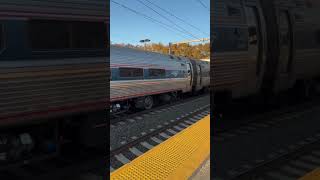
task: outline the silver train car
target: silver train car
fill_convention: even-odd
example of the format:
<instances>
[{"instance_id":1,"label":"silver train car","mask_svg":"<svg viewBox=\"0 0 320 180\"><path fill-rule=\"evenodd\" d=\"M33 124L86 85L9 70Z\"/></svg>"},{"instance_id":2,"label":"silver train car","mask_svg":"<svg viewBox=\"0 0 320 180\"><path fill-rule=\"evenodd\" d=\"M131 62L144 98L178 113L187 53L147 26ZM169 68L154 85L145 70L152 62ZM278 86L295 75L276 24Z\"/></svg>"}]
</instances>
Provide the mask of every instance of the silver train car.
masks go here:
<instances>
[{"instance_id":1,"label":"silver train car","mask_svg":"<svg viewBox=\"0 0 320 180\"><path fill-rule=\"evenodd\" d=\"M131 107L146 109L150 109L157 100L169 101L180 93L195 92L207 89L210 84L210 76L209 78L210 67L209 62L189 59L184 57L178 57L128 48L113 46L110 47L110 66L111 72L110 95L111 107L110 111L114 113L124 111Z\"/></svg>"},{"instance_id":2,"label":"silver train car","mask_svg":"<svg viewBox=\"0 0 320 180\"><path fill-rule=\"evenodd\" d=\"M107 69L105 44L101 37L107 38L106 2L98 0L90 2L78 1L19 1L15 0L0 3L0 10L0 99L0 127L9 125L26 124L42 119L46 119L106 109L107 97L105 83L107 81L106 74Z\"/></svg>"},{"instance_id":3,"label":"silver train car","mask_svg":"<svg viewBox=\"0 0 320 180\"><path fill-rule=\"evenodd\" d=\"M303 96L307 95L310 87L314 87L319 84L320 70L320 38L320 19L318 13L320 9L320 5L319 1L295 0L214 0L211 13L212 20L211 24L212 50L211 57L212 61L211 65L213 70L212 75L214 103L217 104L228 102L233 99L248 97L260 97L264 102L277 94L290 90Z\"/></svg>"},{"instance_id":4,"label":"silver train car","mask_svg":"<svg viewBox=\"0 0 320 180\"><path fill-rule=\"evenodd\" d=\"M39 1L33 0L24 1L18 0L2 1L0 5L0 133L1 143L0 152L3 156L0 161L0 168L4 168L22 165L24 161L29 163L54 157L60 155L60 149L68 144L76 144L83 146L105 147L105 143L100 140L105 138L106 109L108 100L106 82L108 82L107 72L109 69L106 61L108 56L106 41L108 41L108 5L106 1L100 0L85 1L81 0L43 0Z\"/></svg>"}]
</instances>

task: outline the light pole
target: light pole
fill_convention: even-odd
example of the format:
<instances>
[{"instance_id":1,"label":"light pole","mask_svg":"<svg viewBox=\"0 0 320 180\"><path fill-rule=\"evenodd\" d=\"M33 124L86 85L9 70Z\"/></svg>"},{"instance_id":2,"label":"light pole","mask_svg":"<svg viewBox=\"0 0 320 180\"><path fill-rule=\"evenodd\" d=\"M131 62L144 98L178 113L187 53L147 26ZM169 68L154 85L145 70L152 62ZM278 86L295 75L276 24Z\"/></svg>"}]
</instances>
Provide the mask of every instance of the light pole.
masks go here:
<instances>
[{"instance_id":1,"label":"light pole","mask_svg":"<svg viewBox=\"0 0 320 180\"><path fill-rule=\"evenodd\" d=\"M146 43L151 41L148 39L143 39L145 40L140 40L140 43L144 43L144 50L146 50Z\"/></svg>"}]
</instances>

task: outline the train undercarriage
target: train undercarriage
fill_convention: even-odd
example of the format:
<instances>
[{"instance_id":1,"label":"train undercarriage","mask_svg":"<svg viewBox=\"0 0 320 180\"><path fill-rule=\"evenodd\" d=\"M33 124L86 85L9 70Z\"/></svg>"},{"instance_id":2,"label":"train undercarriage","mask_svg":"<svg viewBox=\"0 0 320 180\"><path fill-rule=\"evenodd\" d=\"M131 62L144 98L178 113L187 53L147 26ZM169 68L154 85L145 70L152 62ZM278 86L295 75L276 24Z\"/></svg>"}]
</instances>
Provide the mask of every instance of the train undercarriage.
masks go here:
<instances>
[{"instance_id":1,"label":"train undercarriage","mask_svg":"<svg viewBox=\"0 0 320 180\"><path fill-rule=\"evenodd\" d=\"M144 110L148 110L159 104L165 103L169 103L173 101L175 101L181 98L183 92L179 91L173 91L175 92L170 92L161 94L151 95L139 97L122 101L117 101L112 103L110 107L110 113L113 115L124 113L129 111Z\"/></svg>"},{"instance_id":2,"label":"train undercarriage","mask_svg":"<svg viewBox=\"0 0 320 180\"><path fill-rule=\"evenodd\" d=\"M59 157L63 152L72 152L76 154L79 149L87 148L100 150L105 150L105 146L103 139L107 138L106 130L107 124L106 125L107 111L98 111L94 112L66 116L58 118L34 121L30 124L26 124L10 127L2 127L0 130L0 170L38 162L53 158Z\"/></svg>"}]
</instances>

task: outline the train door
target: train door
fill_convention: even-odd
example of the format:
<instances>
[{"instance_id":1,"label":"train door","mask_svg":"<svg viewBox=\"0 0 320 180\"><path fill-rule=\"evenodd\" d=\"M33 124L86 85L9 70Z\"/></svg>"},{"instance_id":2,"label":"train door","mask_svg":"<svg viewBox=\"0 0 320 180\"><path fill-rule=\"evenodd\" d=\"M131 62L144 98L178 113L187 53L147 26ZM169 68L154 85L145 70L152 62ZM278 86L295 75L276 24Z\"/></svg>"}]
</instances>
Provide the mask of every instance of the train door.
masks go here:
<instances>
[{"instance_id":1,"label":"train door","mask_svg":"<svg viewBox=\"0 0 320 180\"><path fill-rule=\"evenodd\" d=\"M293 37L292 24L290 14L288 10L284 10L280 9L278 12L278 25L279 51L278 72L278 77L277 86L277 91L285 90L291 86L291 82L290 78L292 78L291 75L292 57Z\"/></svg>"},{"instance_id":2,"label":"train door","mask_svg":"<svg viewBox=\"0 0 320 180\"><path fill-rule=\"evenodd\" d=\"M192 86L193 76L192 67L191 63L187 63L187 74L189 82L188 86L189 88L188 89L192 90Z\"/></svg>"},{"instance_id":3,"label":"train door","mask_svg":"<svg viewBox=\"0 0 320 180\"><path fill-rule=\"evenodd\" d=\"M195 62L195 67L197 74L195 85L196 92L197 91L201 88L201 69L200 65L197 64L197 62Z\"/></svg>"},{"instance_id":4,"label":"train door","mask_svg":"<svg viewBox=\"0 0 320 180\"><path fill-rule=\"evenodd\" d=\"M292 51L292 45L291 47L292 41L291 24L290 17L288 11L280 11L279 22L279 38L280 50L279 67L280 73L284 74L288 74L290 72L291 68L290 63Z\"/></svg>"},{"instance_id":5,"label":"train door","mask_svg":"<svg viewBox=\"0 0 320 180\"><path fill-rule=\"evenodd\" d=\"M250 70L248 75L251 80L253 81L248 82L249 89L254 93L258 91L261 85L264 72L265 55L264 46L265 34L264 36L265 31L263 23L263 19L261 15L262 13L260 12L262 12L259 8L257 3L248 3L245 7L246 20L248 29L248 50L250 58L250 64L249 62Z\"/></svg>"},{"instance_id":6,"label":"train door","mask_svg":"<svg viewBox=\"0 0 320 180\"><path fill-rule=\"evenodd\" d=\"M192 74L190 75L192 75L191 82L192 86L191 84L192 92L193 92L197 90L198 78L198 73L197 62L194 60L190 59L191 70Z\"/></svg>"},{"instance_id":7,"label":"train door","mask_svg":"<svg viewBox=\"0 0 320 180\"><path fill-rule=\"evenodd\" d=\"M198 72L198 84L199 90L201 88L202 84L202 72L201 65L199 65L197 66Z\"/></svg>"}]
</instances>

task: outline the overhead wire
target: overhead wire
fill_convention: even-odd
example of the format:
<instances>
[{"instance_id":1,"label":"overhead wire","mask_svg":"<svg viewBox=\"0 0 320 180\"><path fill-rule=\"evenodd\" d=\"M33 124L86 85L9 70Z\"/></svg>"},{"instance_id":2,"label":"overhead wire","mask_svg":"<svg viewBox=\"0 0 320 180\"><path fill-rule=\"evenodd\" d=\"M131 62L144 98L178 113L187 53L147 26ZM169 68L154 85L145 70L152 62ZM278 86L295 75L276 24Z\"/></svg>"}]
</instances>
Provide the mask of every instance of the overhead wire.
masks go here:
<instances>
[{"instance_id":1,"label":"overhead wire","mask_svg":"<svg viewBox=\"0 0 320 180\"><path fill-rule=\"evenodd\" d=\"M195 0L197 1L205 8L208 10L211 10L200 0Z\"/></svg>"},{"instance_id":2,"label":"overhead wire","mask_svg":"<svg viewBox=\"0 0 320 180\"><path fill-rule=\"evenodd\" d=\"M173 21L157 11L143 2L142 0L135 0L139 2L151 10L156 13L163 18L170 22L174 25L179 28L183 31L188 34L194 38L199 39L199 38L185 29L177 24Z\"/></svg>"},{"instance_id":3,"label":"overhead wire","mask_svg":"<svg viewBox=\"0 0 320 180\"><path fill-rule=\"evenodd\" d=\"M145 0L149 3L160 9L168 14L173 17L186 24L202 33L207 36L209 36L209 34L203 31L199 28L193 25L186 20L183 19L175 15L169 11L161 7L153 2L149 1L151 0Z\"/></svg>"},{"instance_id":4,"label":"overhead wire","mask_svg":"<svg viewBox=\"0 0 320 180\"><path fill-rule=\"evenodd\" d=\"M173 32L178 35L184 38L189 39L184 35L182 35L177 33L172 30L173 29L174 29L185 34L186 33L176 28L174 28L167 24L153 18L148 16L149 15L144 14L133 9L129 7L124 5L124 4L119 3L113 0L110 1L114 3L115 4L116 4L121 7L132 12L145 18L146 19L150 20L151 21L160 25L167 30ZM188 35L190 36L189 33Z\"/></svg>"}]
</instances>

